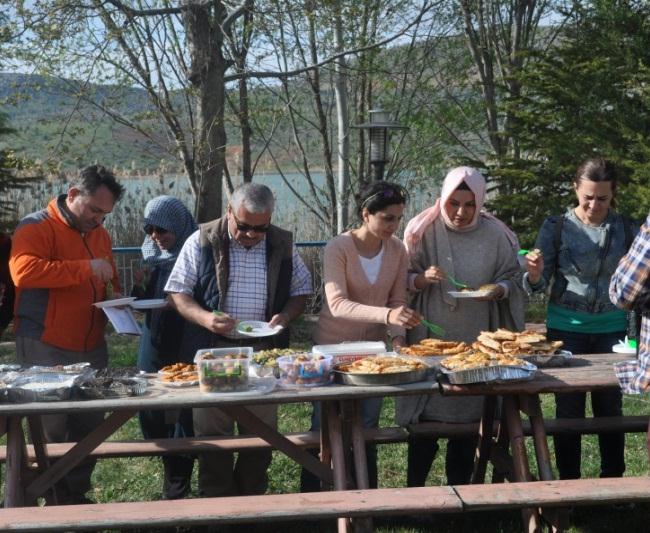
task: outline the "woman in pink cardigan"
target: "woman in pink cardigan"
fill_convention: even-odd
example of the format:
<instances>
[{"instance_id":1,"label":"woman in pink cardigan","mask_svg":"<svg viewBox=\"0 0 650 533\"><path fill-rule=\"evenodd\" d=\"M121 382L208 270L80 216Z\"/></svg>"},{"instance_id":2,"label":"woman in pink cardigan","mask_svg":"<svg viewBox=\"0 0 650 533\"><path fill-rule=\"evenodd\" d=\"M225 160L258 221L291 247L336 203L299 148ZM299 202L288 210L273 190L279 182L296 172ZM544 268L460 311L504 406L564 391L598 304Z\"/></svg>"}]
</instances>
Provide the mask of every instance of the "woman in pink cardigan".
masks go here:
<instances>
[{"instance_id":1,"label":"woman in pink cardigan","mask_svg":"<svg viewBox=\"0 0 650 533\"><path fill-rule=\"evenodd\" d=\"M314 344L329 344L347 341L385 341L391 338L394 349L405 343L405 330L420 324L421 315L406 306L406 288L409 259L403 244L394 234L401 222L408 194L404 188L395 184L381 181L373 183L360 196L358 213L362 222L361 226L333 238L326 247L324 253L324 266L325 298L313 336ZM382 403L382 398L372 398L362 401L364 427L377 427ZM377 485L376 447L367 445L369 483L372 489ZM305 492L319 490L318 480L304 469L301 476L301 490ZM320 408L316 405L312 417L312 429L320 428Z\"/></svg>"}]
</instances>

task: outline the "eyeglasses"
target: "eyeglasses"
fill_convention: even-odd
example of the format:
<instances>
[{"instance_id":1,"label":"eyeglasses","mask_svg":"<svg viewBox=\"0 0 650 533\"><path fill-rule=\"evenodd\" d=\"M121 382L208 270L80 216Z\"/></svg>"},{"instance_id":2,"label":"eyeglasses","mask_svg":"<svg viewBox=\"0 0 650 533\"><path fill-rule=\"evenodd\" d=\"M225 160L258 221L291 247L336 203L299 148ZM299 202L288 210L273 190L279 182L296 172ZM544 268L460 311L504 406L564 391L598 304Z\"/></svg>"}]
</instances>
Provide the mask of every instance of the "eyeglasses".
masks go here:
<instances>
[{"instance_id":1,"label":"eyeglasses","mask_svg":"<svg viewBox=\"0 0 650 533\"><path fill-rule=\"evenodd\" d=\"M169 232L170 231L166 229L158 226L148 225L146 226L145 226L144 230L147 235L151 235L155 232L159 235L165 234Z\"/></svg>"},{"instance_id":2,"label":"eyeglasses","mask_svg":"<svg viewBox=\"0 0 650 533\"><path fill-rule=\"evenodd\" d=\"M270 223L263 225L250 225L242 222L238 220L236 216L232 213L233 218L236 224L237 230L246 233L251 232L262 233L266 233L269 229Z\"/></svg>"}]
</instances>

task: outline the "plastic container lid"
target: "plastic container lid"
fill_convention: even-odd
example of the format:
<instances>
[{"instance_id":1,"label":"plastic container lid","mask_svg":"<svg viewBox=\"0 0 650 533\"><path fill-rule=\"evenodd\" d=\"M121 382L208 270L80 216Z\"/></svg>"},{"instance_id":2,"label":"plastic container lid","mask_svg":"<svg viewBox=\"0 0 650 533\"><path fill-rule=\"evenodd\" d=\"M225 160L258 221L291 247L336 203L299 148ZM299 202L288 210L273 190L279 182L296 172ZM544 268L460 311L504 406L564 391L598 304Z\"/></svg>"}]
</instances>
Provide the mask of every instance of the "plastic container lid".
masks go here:
<instances>
[{"instance_id":1,"label":"plastic container lid","mask_svg":"<svg viewBox=\"0 0 650 533\"><path fill-rule=\"evenodd\" d=\"M319 345L313 346L312 351L313 353L333 355L366 355L377 354L386 352L386 346L384 342L378 341L364 341L360 342L346 342L337 344Z\"/></svg>"}]
</instances>

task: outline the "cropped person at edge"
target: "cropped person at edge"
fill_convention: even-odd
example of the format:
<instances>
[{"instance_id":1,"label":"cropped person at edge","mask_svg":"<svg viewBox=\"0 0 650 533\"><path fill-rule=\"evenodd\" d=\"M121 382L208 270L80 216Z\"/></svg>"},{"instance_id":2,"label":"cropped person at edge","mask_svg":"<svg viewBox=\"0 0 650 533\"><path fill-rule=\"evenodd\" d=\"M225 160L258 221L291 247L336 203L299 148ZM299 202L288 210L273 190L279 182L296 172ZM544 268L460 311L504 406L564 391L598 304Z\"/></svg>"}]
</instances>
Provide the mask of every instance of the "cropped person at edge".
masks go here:
<instances>
[{"instance_id":1,"label":"cropped person at edge","mask_svg":"<svg viewBox=\"0 0 650 533\"><path fill-rule=\"evenodd\" d=\"M97 165L86 167L70 185L67 192L50 201L46 209L23 217L15 232L11 249L10 269L16 288L15 320L16 348L18 362L25 366L69 364L89 362L93 368L106 368L108 360L104 331L107 320L103 312L92 304L107 298L112 289L113 297L119 297L119 280L112 256L110 235L101 225L123 193L123 188L108 169ZM103 412L79 414L42 416L45 442L79 442L103 421ZM87 459L73 469L55 485L58 504L87 503L86 492L91 488L91 476L96 460Z\"/></svg>"},{"instance_id":2,"label":"cropped person at edge","mask_svg":"<svg viewBox=\"0 0 650 533\"><path fill-rule=\"evenodd\" d=\"M311 275L294 247L292 234L271 223L275 200L270 188L258 183L247 183L237 188L231 196L226 216L200 225L199 230L187 239L165 287L175 307L188 322L185 328L181 351L194 354L198 349L251 346L256 350L289 347L289 323L303 312L307 297L312 291ZM268 484L267 469L271 461L271 450L239 452L236 464L232 452L208 452L199 454L199 489L203 496L264 494ZM193 411L195 436L233 435L234 421L218 408L200 408ZM244 337L234 329L237 320L253 320L268 321L271 326L283 326L284 330L274 336L257 338ZM271 427L277 427L277 404L249 407L250 411ZM246 428L238 426L239 434L247 434Z\"/></svg>"}]
</instances>

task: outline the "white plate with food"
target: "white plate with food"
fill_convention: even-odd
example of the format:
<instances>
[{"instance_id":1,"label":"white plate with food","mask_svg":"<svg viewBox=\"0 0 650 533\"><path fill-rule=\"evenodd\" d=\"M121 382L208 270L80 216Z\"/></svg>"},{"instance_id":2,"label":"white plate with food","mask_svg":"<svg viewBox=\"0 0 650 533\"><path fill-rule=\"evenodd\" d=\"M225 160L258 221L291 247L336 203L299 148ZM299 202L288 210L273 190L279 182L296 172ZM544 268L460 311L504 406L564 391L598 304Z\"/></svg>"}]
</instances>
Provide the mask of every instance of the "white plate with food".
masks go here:
<instances>
[{"instance_id":1,"label":"white plate with food","mask_svg":"<svg viewBox=\"0 0 650 533\"><path fill-rule=\"evenodd\" d=\"M147 310L152 309L163 308L167 306L168 304L167 300L163 298L157 299L139 299L132 302L130 304L131 307L137 310Z\"/></svg>"},{"instance_id":2,"label":"white plate with food","mask_svg":"<svg viewBox=\"0 0 650 533\"><path fill-rule=\"evenodd\" d=\"M249 320L245 320L243 321L239 321L236 326L236 330L239 334L250 337L263 337L276 335L278 333L284 328L280 325L270 327L268 322Z\"/></svg>"},{"instance_id":3,"label":"white plate with food","mask_svg":"<svg viewBox=\"0 0 650 533\"><path fill-rule=\"evenodd\" d=\"M125 298L120 298L102 301L96 302L93 305L99 308L113 307L120 306L124 306L129 305L137 299L134 297L123 297Z\"/></svg>"},{"instance_id":4,"label":"white plate with food","mask_svg":"<svg viewBox=\"0 0 650 533\"><path fill-rule=\"evenodd\" d=\"M487 290L475 290L473 291L449 291L447 293L456 298L462 299L463 298L478 298L488 296L491 292Z\"/></svg>"}]
</instances>

